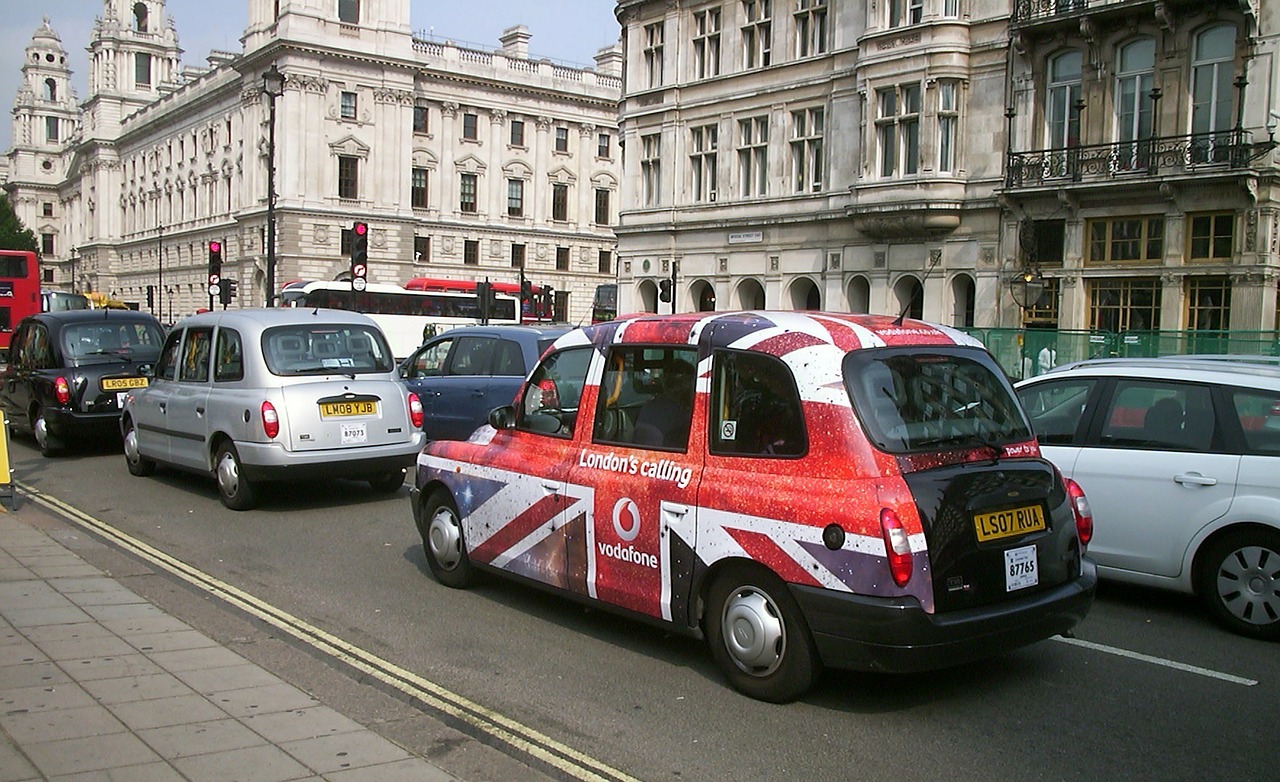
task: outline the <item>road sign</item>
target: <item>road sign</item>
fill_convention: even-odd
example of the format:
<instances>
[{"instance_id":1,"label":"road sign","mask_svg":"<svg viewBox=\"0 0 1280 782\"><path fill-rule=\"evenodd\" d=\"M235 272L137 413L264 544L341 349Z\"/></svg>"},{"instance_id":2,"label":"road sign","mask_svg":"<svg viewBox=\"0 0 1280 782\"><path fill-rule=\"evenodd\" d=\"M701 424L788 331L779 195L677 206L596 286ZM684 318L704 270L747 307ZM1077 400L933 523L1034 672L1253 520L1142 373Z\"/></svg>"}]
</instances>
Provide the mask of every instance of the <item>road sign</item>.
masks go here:
<instances>
[{"instance_id":1,"label":"road sign","mask_svg":"<svg viewBox=\"0 0 1280 782\"><path fill-rule=\"evenodd\" d=\"M215 282L210 284L208 288L208 294L211 296L218 296L221 290L219 282Z\"/></svg>"},{"instance_id":2,"label":"road sign","mask_svg":"<svg viewBox=\"0 0 1280 782\"><path fill-rule=\"evenodd\" d=\"M364 291L366 287L366 279L363 277L355 277L352 281L352 286L354 290L359 291Z\"/></svg>"}]
</instances>

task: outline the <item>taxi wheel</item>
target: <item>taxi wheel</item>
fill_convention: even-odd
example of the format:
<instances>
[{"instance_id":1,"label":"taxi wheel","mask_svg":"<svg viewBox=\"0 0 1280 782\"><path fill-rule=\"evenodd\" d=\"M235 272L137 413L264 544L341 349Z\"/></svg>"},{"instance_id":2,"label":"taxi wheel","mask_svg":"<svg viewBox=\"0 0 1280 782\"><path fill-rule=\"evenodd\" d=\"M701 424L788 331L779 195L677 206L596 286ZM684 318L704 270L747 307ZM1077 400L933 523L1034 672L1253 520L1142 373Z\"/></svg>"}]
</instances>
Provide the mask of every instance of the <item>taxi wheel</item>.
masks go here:
<instances>
[{"instance_id":1,"label":"taxi wheel","mask_svg":"<svg viewBox=\"0 0 1280 782\"><path fill-rule=\"evenodd\" d=\"M1199 592L1218 621L1232 631L1242 635L1265 640L1280 640L1280 533L1267 528L1236 531L1217 540L1206 550L1200 575Z\"/></svg>"},{"instance_id":2,"label":"taxi wheel","mask_svg":"<svg viewBox=\"0 0 1280 782\"><path fill-rule=\"evenodd\" d=\"M405 481L405 471L402 469L382 474L374 477L369 480L370 485L375 492L382 493L391 493L395 492L401 488Z\"/></svg>"},{"instance_id":3,"label":"taxi wheel","mask_svg":"<svg viewBox=\"0 0 1280 782\"><path fill-rule=\"evenodd\" d=\"M797 603L779 578L760 567L735 566L719 575L709 590L704 627L713 657L733 687L748 696L769 702L782 703L793 701L810 689L821 668L809 630Z\"/></svg>"},{"instance_id":4,"label":"taxi wheel","mask_svg":"<svg viewBox=\"0 0 1280 782\"><path fill-rule=\"evenodd\" d=\"M447 492L440 490L432 494L423 507L427 523L423 546L427 562L434 576L440 583L453 588L465 588L474 583L476 573L467 554L459 514L453 501Z\"/></svg>"},{"instance_id":5,"label":"taxi wheel","mask_svg":"<svg viewBox=\"0 0 1280 782\"><path fill-rule=\"evenodd\" d=\"M248 510L255 505L255 495L253 487L243 474L238 455L233 445L228 442L219 446L215 463L216 482L221 500L225 507L234 510Z\"/></svg>"},{"instance_id":6,"label":"taxi wheel","mask_svg":"<svg viewBox=\"0 0 1280 782\"><path fill-rule=\"evenodd\" d=\"M130 473L135 476L144 477L153 473L156 466L155 461L141 455L138 445L138 439L136 429L132 420L128 419L125 423L125 430L123 438L123 448L127 466Z\"/></svg>"},{"instance_id":7,"label":"taxi wheel","mask_svg":"<svg viewBox=\"0 0 1280 782\"><path fill-rule=\"evenodd\" d=\"M50 433L46 416L43 408L38 406L31 412L31 428L41 454L46 457L56 456L63 450L64 445L58 438Z\"/></svg>"}]
</instances>

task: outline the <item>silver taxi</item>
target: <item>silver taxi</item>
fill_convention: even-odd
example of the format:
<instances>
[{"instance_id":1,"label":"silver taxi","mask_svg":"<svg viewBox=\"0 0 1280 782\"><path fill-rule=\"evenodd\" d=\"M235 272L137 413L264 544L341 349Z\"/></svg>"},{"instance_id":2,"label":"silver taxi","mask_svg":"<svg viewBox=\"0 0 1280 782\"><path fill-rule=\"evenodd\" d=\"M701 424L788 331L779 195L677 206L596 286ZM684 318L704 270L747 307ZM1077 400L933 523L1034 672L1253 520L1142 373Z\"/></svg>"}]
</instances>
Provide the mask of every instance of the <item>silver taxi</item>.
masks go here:
<instances>
[{"instance_id":1,"label":"silver taxi","mask_svg":"<svg viewBox=\"0 0 1280 782\"><path fill-rule=\"evenodd\" d=\"M259 483L327 478L367 479L376 490L391 492L403 486L405 468L413 462L424 443L422 407L417 395L399 383L389 344L375 322L365 315L340 310L283 308L234 310L199 314L179 322L167 337L147 387L129 392L120 418L127 467L133 475L147 476L160 464L215 477L222 503L234 511L254 507Z\"/></svg>"}]
</instances>

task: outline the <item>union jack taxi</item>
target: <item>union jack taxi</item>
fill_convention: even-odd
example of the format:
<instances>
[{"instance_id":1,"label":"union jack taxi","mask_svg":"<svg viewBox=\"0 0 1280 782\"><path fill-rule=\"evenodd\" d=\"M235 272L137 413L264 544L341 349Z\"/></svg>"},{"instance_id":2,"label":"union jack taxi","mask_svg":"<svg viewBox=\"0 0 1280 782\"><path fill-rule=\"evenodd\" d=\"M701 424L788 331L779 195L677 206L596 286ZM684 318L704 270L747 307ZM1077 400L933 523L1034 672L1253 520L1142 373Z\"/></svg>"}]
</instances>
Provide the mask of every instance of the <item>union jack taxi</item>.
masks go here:
<instances>
[{"instance_id":1,"label":"union jack taxi","mask_svg":"<svg viewBox=\"0 0 1280 782\"><path fill-rule=\"evenodd\" d=\"M443 585L466 588L481 571L507 576L705 639L731 685L750 696L779 703L807 692L823 667L902 672L943 667L998 653L1069 631L1086 616L1094 596L1097 573L1085 554L1093 523L1084 493L1044 459L1006 377L980 343L959 331L923 322L880 316L806 312L739 312L641 316L588 326L565 334L544 355L511 405L497 408L467 442L429 442L419 456L411 503L429 567Z\"/></svg>"}]
</instances>

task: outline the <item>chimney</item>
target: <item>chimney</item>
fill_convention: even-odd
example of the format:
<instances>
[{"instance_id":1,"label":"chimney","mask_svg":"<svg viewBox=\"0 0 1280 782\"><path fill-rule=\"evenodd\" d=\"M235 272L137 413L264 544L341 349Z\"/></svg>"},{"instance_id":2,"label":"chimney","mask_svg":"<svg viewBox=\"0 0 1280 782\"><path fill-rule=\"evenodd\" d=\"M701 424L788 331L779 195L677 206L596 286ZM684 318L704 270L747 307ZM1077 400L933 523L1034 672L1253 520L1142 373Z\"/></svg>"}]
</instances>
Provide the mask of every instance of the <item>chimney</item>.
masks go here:
<instances>
[{"instance_id":1,"label":"chimney","mask_svg":"<svg viewBox=\"0 0 1280 782\"><path fill-rule=\"evenodd\" d=\"M594 57L597 74L621 78L622 74L623 55L619 43L599 49Z\"/></svg>"},{"instance_id":2,"label":"chimney","mask_svg":"<svg viewBox=\"0 0 1280 782\"><path fill-rule=\"evenodd\" d=\"M525 25L517 25L504 31L499 40L502 45L502 53L511 58L528 59L528 42L532 36Z\"/></svg>"}]
</instances>

